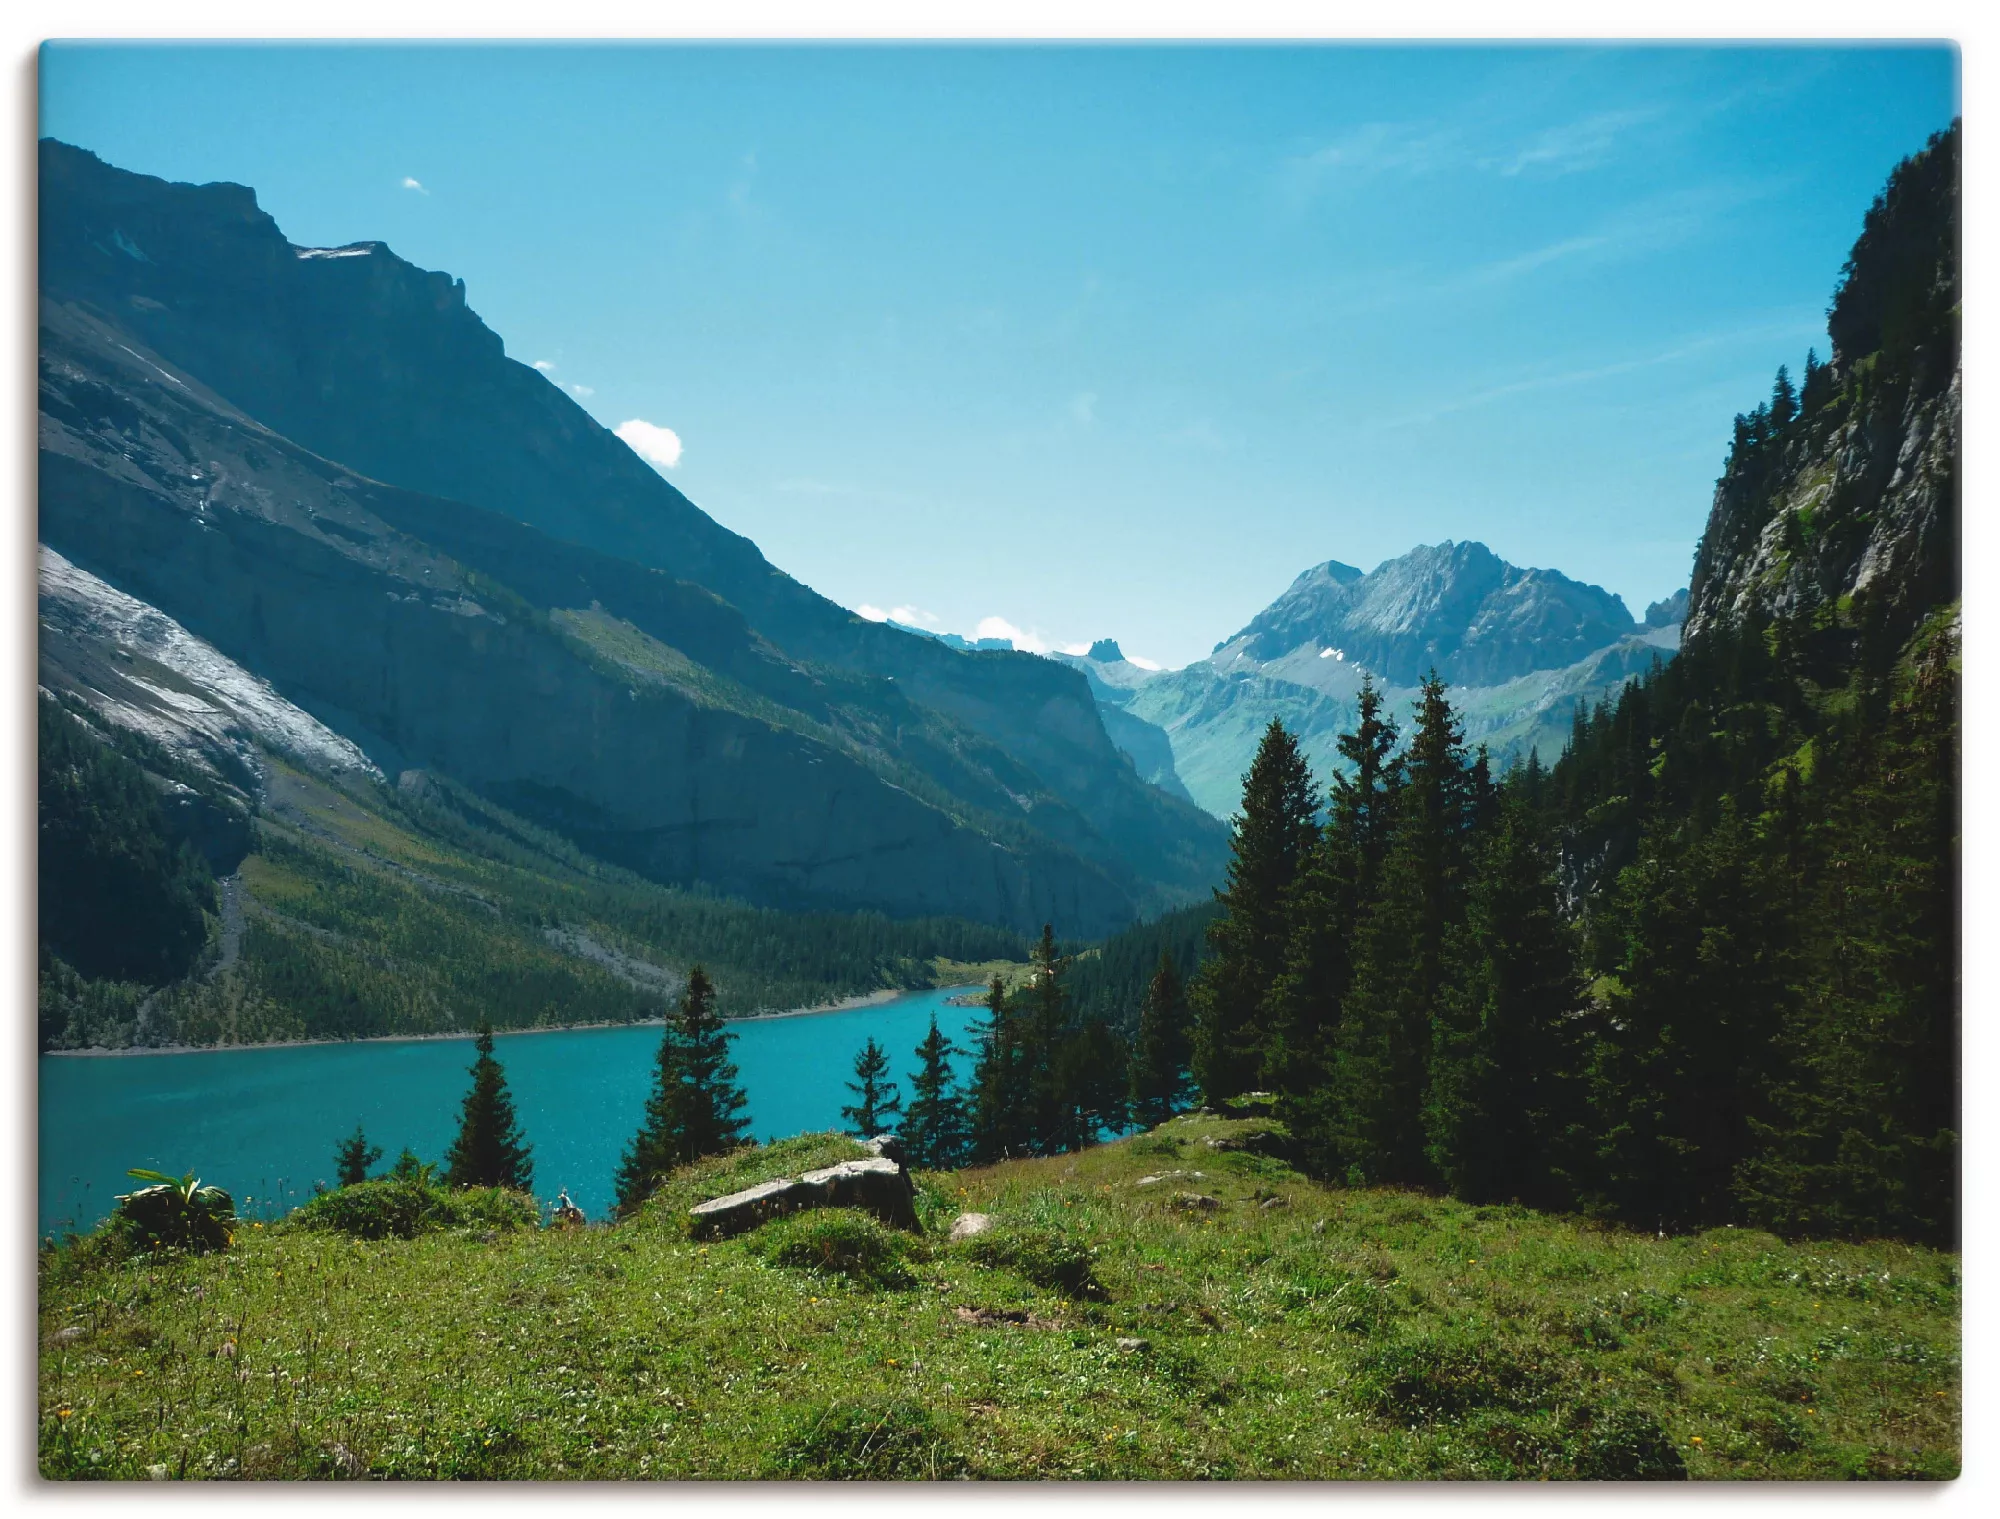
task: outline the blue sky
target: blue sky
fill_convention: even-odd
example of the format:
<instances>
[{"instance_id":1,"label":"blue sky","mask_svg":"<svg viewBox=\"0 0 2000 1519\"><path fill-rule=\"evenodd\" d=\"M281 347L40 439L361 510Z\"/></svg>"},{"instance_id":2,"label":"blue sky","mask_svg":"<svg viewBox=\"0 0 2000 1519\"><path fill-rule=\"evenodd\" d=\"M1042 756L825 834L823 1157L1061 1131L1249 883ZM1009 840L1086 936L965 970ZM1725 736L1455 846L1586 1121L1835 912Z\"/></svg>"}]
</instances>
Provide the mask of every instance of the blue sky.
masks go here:
<instances>
[{"instance_id":1,"label":"blue sky","mask_svg":"<svg viewBox=\"0 0 2000 1519\"><path fill-rule=\"evenodd\" d=\"M176 179L247 182L295 243L381 239L418 264L452 271L515 358L542 363L609 427L625 423L689 497L827 596L969 633L995 618L1053 646L1115 635L1129 652L1171 666L1207 654L1311 564L1333 557L1368 568L1419 543L1464 538L1620 592L1635 612L1684 583L1734 416L1763 398L1776 367L1825 345L1823 311L1864 210L1892 166L1956 113L1959 63L1950 48L1306 48L57 47L43 52L41 129L130 168Z\"/></svg>"}]
</instances>

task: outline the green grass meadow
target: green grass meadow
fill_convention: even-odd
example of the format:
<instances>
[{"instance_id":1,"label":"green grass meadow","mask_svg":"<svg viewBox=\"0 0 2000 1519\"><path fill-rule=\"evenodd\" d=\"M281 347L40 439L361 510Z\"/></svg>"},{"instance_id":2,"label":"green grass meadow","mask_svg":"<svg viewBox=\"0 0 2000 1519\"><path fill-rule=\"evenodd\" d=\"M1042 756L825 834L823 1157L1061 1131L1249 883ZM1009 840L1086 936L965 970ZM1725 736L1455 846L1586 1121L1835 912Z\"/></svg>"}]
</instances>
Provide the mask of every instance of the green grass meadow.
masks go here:
<instances>
[{"instance_id":1,"label":"green grass meadow","mask_svg":"<svg viewBox=\"0 0 2000 1519\"><path fill-rule=\"evenodd\" d=\"M629 1222L574 1230L466 1226L371 1242L289 1221L244 1226L226 1254L119 1258L87 1241L44 1252L40 1273L39 1451L47 1478L1690 1479L1948 1479L1960 1469L1959 1271L1955 1255L1892 1243L1794 1243L1736 1228L1671 1239L1403 1192L1330 1190L1304 1180L1282 1161L1283 1133L1267 1120L1195 1116L1075 1155L918 1177L923 1235L896 1234L855 1213L805 1214L725 1242L695 1243L683 1228L689 1202L857 1152L851 1140L813 1135L690 1168ZM951 1245L949 1223L967 1209L993 1216L990 1234Z\"/></svg>"}]
</instances>

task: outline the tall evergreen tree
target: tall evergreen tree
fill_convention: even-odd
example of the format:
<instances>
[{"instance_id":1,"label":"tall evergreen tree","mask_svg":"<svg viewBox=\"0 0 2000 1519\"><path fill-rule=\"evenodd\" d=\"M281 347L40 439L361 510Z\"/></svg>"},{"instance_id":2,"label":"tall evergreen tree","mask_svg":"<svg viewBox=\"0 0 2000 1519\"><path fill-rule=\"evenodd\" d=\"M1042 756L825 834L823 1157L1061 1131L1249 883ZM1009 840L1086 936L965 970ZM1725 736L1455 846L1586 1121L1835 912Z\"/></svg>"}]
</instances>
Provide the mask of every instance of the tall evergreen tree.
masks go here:
<instances>
[{"instance_id":1,"label":"tall evergreen tree","mask_svg":"<svg viewBox=\"0 0 2000 1519\"><path fill-rule=\"evenodd\" d=\"M1189 1015L1184 987L1170 952L1163 951L1141 1007L1130 1075L1130 1108L1133 1121L1149 1129L1165 1122L1186 1105L1191 1092Z\"/></svg>"},{"instance_id":2,"label":"tall evergreen tree","mask_svg":"<svg viewBox=\"0 0 2000 1519\"><path fill-rule=\"evenodd\" d=\"M502 1067L493 1056L493 1032L490 1024L481 1020L475 1038L476 1059L471 1069L472 1085L464 1100L459 1134L446 1155L446 1183L454 1188L503 1187L527 1192L533 1183L530 1150L521 1133Z\"/></svg>"},{"instance_id":3,"label":"tall evergreen tree","mask_svg":"<svg viewBox=\"0 0 2000 1519\"><path fill-rule=\"evenodd\" d=\"M680 1067L684 1090L682 1101L683 1147L689 1159L724 1153L743 1145L748 1120L741 1115L747 1100L737 1081L738 1069L729 1059L729 1045L734 1038L717 1012L713 985L700 965L691 968L679 1014Z\"/></svg>"},{"instance_id":4,"label":"tall evergreen tree","mask_svg":"<svg viewBox=\"0 0 2000 1519\"><path fill-rule=\"evenodd\" d=\"M1620 875L1614 909L1624 947L1616 978L1622 989L1593 1054L1592 1093L1604 1198L1615 1212L1655 1228L1696 1228L1733 1218L1738 1169L1754 1154L1753 1122L1762 1117L1771 1087L1775 1040L1788 999L1787 930L1765 859L1730 801L1715 827L1691 843L1661 824L1650 829L1637 862Z\"/></svg>"},{"instance_id":5,"label":"tall evergreen tree","mask_svg":"<svg viewBox=\"0 0 2000 1519\"><path fill-rule=\"evenodd\" d=\"M335 1168L339 1186L354 1185L366 1180L369 1168L381 1159L383 1154L381 1147L369 1143L361 1125L357 1124L354 1134L338 1143L335 1156Z\"/></svg>"},{"instance_id":6,"label":"tall evergreen tree","mask_svg":"<svg viewBox=\"0 0 2000 1519\"><path fill-rule=\"evenodd\" d=\"M1429 1057L1447 979L1447 938L1462 919L1468 859L1479 800L1476 772L1467 764L1460 728L1435 671L1423 683L1373 904L1360 919L1353 983L1342 1010L1327 1097L1333 1151L1350 1179L1372 1183L1421 1183L1431 1179L1422 1116L1429 1075Z\"/></svg>"},{"instance_id":7,"label":"tall evergreen tree","mask_svg":"<svg viewBox=\"0 0 2000 1519\"><path fill-rule=\"evenodd\" d=\"M884 1132L901 1114L902 1105L898 1085L889 1077L890 1067L887 1053L874 1038L869 1037L855 1059L854 1072L858 1081L847 1083L848 1090L856 1094L858 1103L843 1106L841 1112L852 1132L865 1139Z\"/></svg>"},{"instance_id":8,"label":"tall evergreen tree","mask_svg":"<svg viewBox=\"0 0 2000 1519\"><path fill-rule=\"evenodd\" d=\"M1225 887L1216 893L1224 911L1207 931L1212 954L1196 978L1192 998L1196 1012L1192 1063L1197 1081L1209 1101L1224 1101L1254 1087L1262 1071L1267 1035L1263 1017L1265 1000L1283 969L1289 933L1288 897L1294 880L1317 835L1318 795L1295 737L1275 718L1266 730L1246 777L1242 809L1234 825Z\"/></svg>"},{"instance_id":9,"label":"tall evergreen tree","mask_svg":"<svg viewBox=\"0 0 2000 1519\"><path fill-rule=\"evenodd\" d=\"M1584 1000L1576 934L1563 920L1553 849L1527 800L1517 794L1504 800L1493 833L1478 859L1464 923L1450 935L1451 977L1435 1028L1426 1116L1429 1158L1435 1172L1455 1195L1475 1201L1516 1200L1544 1208L1568 1206L1575 1196L1587 1151L1583 1045L1579 1025Z\"/></svg>"},{"instance_id":10,"label":"tall evergreen tree","mask_svg":"<svg viewBox=\"0 0 2000 1519\"><path fill-rule=\"evenodd\" d=\"M622 1217L634 1212L652 1193L664 1177L689 1158L684 1143L682 1052L678 1018L668 1011L656 1055L654 1076L639 1130L623 1154L614 1176L616 1212Z\"/></svg>"},{"instance_id":11,"label":"tall evergreen tree","mask_svg":"<svg viewBox=\"0 0 2000 1519\"><path fill-rule=\"evenodd\" d=\"M971 1147L974 1159L985 1162L1033 1153L1032 1074L1024 1041L1024 1016L1015 1008L1002 979L996 974L988 987L988 1019L980 1031L971 1094Z\"/></svg>"},{"instance_id":12,"label":"tall evergreen tree","mask_svg":"<svg viewBox=\"0 0 2000 1519\"><path fill-rule=\"evenodd\" d=\"M942 1036L933 1013L927 1036L914 1051L920 1064L908 1077L912 1095L899 1132L910 1166L934 1170L951 1170L963 1163L970 1139L965 1104L958 1094L950 1060L964 1053Z\"/></svg>"},{"instance_id":13,"label":"tall evergreen tree","mask_svg":"<svg viewBox=\"0 0 2000 1519\"><path fill-rule=\"evenodd\" d=\"M1332 777L1330 816L1296 877L1288 903L1290 930L1284 971L1269 995L1266 1019L1271 1031L1264 1074L1267 1085L1278 1094L1280 1113L1306 1152L1307 1166L1324 1174L1327 1115L1324 1102L1333 1035L1352 976L1352 947L1361 914L1372 899L1376 877L1388 839L1401 766L1393 755L1398 736L1393 721L1383 715L1380 693L1366 676L1357 699L1357 726L1335 740L1347 770Z\"/></svg>"},{"instance_id":14,"label":"tall evergreen tree","mask_svg":"<svg viewBox=\"0 0 2000 1519\"><path fill-rule=\"evenodd\" d=\"M1038 1154L1055 1154L1079 1148L1086 1138L1080 1082L1083 1072L1068 1050L1076 1030L1061 980L1067 963L1058 950L1051 925L1045 925L1040 938L1030 951L1031 968L1027 985L1021 990L1026 1009L1022 1024L1022 1044L1028 1075L1031 1145Z\"/></svg>"},{"instance_id":15,"label":"tall evergreen tree","mask_svg":"<svg viewBox=\"0 0 2000 1519\"><path fill-rule=\"evenodd\" d=\"M1068 1037L1061 1057L1069 1069L1063 1083L1076 1114L1076 1136L1069 1149L1096 1142L1103 1131L1122 1132L1131 1121L1129 1099L1131 1052L1117 1030L1106 1021L1093 1019L1082 1021Z\"/></svg>"}]
</instances>

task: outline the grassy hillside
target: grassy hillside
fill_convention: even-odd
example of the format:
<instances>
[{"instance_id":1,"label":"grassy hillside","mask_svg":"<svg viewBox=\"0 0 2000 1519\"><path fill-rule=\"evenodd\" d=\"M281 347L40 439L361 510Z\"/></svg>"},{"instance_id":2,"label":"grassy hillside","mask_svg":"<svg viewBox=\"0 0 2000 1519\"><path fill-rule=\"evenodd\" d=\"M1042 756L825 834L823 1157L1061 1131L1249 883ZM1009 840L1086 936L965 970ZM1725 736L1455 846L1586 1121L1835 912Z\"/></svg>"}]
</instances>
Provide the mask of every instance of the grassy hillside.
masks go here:
<instances>
[{"instance_id":1,"label":"grassy hillside","mask_svg":"<svg viewBox=\"0 0 2000 1519\"><path fill-rule=\"evenodd\" d=\"M711 1246L689 1242L677 1224L687 1202L851 1152L850 1141L810 1136L684 1172L633 1222L572 1232L466 1228L371 1244L286 1223L245 1228L227 1255L110 1261L87 1245L42 1258L39 1440L47 1477L937 1477L1950 1478L1959 1465L1958 1259L1897 1244L1791 1244L1745 1229L1669 1239L1401 1192L1323 1190L1264 1153L1284 1142L1268 1121L1186 1116L1151 1134L1066 1157L919 1178L923 1237L894 1236L855 1214L812 1214ZM945 1228L965 1208L996 1218L986 1240L947 1245Z\"/></svg>"},{"instance_id":2,"label":"grassy hillside","mask_svg":"<svg viewBox=\"0 0 2000 1519\"><path fill-rule=\"evenodd\" d=\"M405 791L358 781L342 787L272 759L252 851L222 888L221 913L209 919L209 949L192 975L165 987L85 979L60 963L44 968L41 1017L45 1048L153 1043L213 1044L438 1032L469 1027L483 1016L502 1028L626 1022L657 1016L692 962L707 964L726 1015L808 1006L882 989L934 985L940 960L1023 959L1026 945L1010 931L952 920L895 921L873 914L791 914L656 885L597 860L461 789L433 779Z\"/></svg>"}]
</instances>

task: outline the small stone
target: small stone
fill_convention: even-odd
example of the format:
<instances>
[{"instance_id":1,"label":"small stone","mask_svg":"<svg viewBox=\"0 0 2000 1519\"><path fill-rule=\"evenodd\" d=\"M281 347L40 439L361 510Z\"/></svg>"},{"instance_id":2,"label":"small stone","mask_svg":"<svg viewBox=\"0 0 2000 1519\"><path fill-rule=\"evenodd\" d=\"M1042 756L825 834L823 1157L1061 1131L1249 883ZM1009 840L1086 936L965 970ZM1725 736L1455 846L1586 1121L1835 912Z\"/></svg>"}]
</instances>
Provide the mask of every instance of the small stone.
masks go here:
<instances>
[{"instance_id":1,"label":"small stone","mask_svg":"<svg viewBox=\"0 0 2000 1519\"><path fill-rule=\"evenodd\" d=\"M1289 1200L1280 1196L1275 1196L1263 1201L1260 1205L1261 1209L1268 1210L1283 1208L1289 1206Z\"/></svg>"},{"instance_id":2,"label":"small stone","mask_svg":"<svg viewBox=\"0 0 2000 1519\"><path fill-rule=\"evenodd\" d=\"M1150 1342L1142 1338L1132 1337L1118 1337L1115 1342L1118 1350L1122 1352L1133 1353L1143 1352L1150 1349Z\"/></svg>"},{"instance_id":3,"label":"small stone","mask_svg":"<svg viewBox=\"0 0 2000 1519\"><path fill-rule=\"evenodd\" d=\"M88 1331L82 1326L72 1325L56 1331L50 1338L50 1344L67 1344L83 1338Z\"/></svg>"},{"instance_id":4,"label":"small stone","mask_svg":"<svg viewBox=\"0 0 2000 1519\"><path fill-rule=\"evenodd\" d=\"M163 1482L169 1480L169 1467L164 1463L154 1463L147 1466L146 1471L148 1479L152 1481Z\"/></svg>"},{"instance_id":5,"label":"small stone","mask_svg":"<svg viewBox=\"0 0 2000 1519\"><path fill-rule=\"evenodd\" d=\"M1172 1206L1189 1211L1212 1211L1220 1207L1220 1200L1210 1195L1188 1192L1175 1193L1171 1201Z\"/></svg>"},{"instance_id":6,"label":"small stone","mask_svg":"<svg viewBox=\"0 0 2000 1519\"><path fill-rule=\"evenodd\" d=\"M993 1226L991 1215L975 1212L968 1212L959 1215L952 1223L949 1233L949 1240L954 1243L989 1232Z\"/></svg>"}]
</instances>

